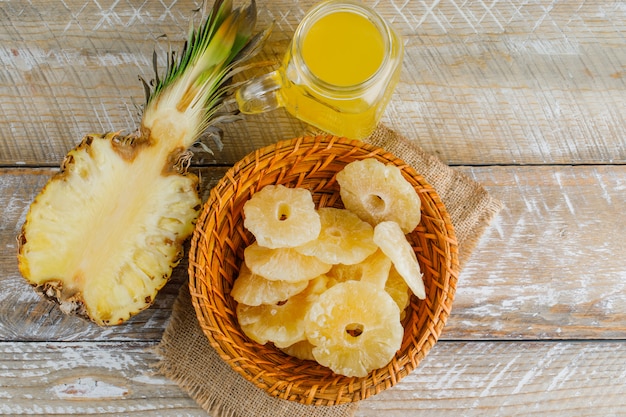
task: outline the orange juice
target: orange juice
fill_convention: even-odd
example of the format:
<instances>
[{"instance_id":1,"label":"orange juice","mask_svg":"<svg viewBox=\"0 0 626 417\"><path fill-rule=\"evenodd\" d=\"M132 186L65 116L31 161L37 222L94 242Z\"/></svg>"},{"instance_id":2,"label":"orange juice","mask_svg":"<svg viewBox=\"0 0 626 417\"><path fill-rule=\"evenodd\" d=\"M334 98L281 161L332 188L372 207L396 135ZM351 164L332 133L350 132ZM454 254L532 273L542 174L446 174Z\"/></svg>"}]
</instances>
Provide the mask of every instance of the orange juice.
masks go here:
<instances>
[{"instance_id":1,"label":"orange juice","mask_svg":"<svg viewBox=\"0 0 626 417\"><path fill-rule=\"evenodd\" d=\"M283 107L296 117L324 131L340 136L362 140L374 130L391 96L399 77L403 51L402 44L398 36L375 11L354 0L329 0L319 4L308 13L298 27L280 68L274 72L250 81L236 92L236 98L242 113L257 113Z\"/></svg>"}]
</instances>

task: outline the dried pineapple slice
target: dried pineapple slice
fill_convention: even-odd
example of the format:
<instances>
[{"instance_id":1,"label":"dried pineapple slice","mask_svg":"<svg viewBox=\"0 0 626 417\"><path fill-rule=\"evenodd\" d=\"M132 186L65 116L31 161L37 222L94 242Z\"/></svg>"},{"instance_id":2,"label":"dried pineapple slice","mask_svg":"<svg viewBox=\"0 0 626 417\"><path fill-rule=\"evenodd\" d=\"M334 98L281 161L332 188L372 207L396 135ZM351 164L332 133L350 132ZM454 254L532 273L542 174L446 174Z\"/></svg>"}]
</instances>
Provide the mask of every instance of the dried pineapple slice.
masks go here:
<instances>
[{"instance_id":1,"label":"dried pineapple slice","mask_svg":"<svg viewBox=\"0 0 626 417\"><path fill-rule=\"evenodd\" d=\"M356 215L348 210L329 207L322 207L318 211L321 222L321 230L317 239L295 248L299 252L305 255L314 256L329 264L336 264L340 263L349 265L359 263L377 250L377 246L373 241L373 227L362 220Z\"/></svg>"},{"instance_id":2,"label":"dried pineapple slice","mask_svg":"<svg viewBox=\"0 0 626 417\"><path fill-rule=\"evenodd\" d=\"M406 309L410 303L410 289L403 278L400 275L394 267L391 267L388 278L385 284L385 290L394 300L398 306L401 312L401 321L406 314Z\"/></svg>"},{"instance_id":3,"label":"dried pineapple slice","mask_svg":"<svg viewBox=\"0 0 626 417\"><path fill-rule=\"evenodd\" d=\"M420 299L425 299L425 289L419 264L414 251L403 232L398 224L392 221L386 221L378 224L374 229L374 240L380 248L391 260L398 273L400 274L414 294Z\"/></svg>"},{"instance_id":4,"label":"dried pineapple slice","mask_svg":"<svg viewBox=\"0 0 626 417\"><path fill-rule=\"evenodd\" d=\"M355 161L348 164L335 176L340 186L340 195L345 207L357 214L360 218L374 226L380 222L389 220L397 222L405 233L411 233L419 223L421 216L421 201L418 194L409 182L405 180L399 168L393 165L386 165L375 159L370 158L359 161Z\"/></svg>"},{"instance_id":5,"label":"dried pineapple slice","mask_svg":"<svg viewBox=\"0 0 626 417\"><path fill-rule=\"evenodd\" d=\"M333 283L344 282L350 280L360 280L371 283L380 288L384 287L391 268L391 261L379 248L374 253L358 264L348 265L338 264L333 266L327 274Z\"/></svg>"},{"instance_id":6,"label":"dried pineapple slice","mask_svg":"<svg viewBox=\"0 0 626 417\"><path fill-rule=\"evenodd\" d=\"M313 346L308 340L303 340L292 345L288 347L280 349L280 350L289 355L302 360L310 360L314 361L315 359L312 352Z\"/></svg>"},{"instance_id":7,"label":"dried pineapple slice","mask_svg":"<svg viewBox=\"0 0 626 417\"><path fill-rule=\"evenodd\" d=\"M272 305L248 306L244 304L238 304L236 310L237 317L242 330L249 338L262 345L272 341L277 348L286 348L298 342L306 340L304 319L310 307L326 289L328 278L322 275L311 281L305 290L283 302Z\"/></svg>"},{"instance_id":8,"label":"dried pineapple slice","mask_svg":"<svg viewBox=\"0 0 626 417\"><path fill-rule=\"evenodd\" d=\"M259 275L252 273L244 262L231 290L231 295L237 302L252 306L257 306L263 304L274 304L287 299L303 291L307 286L310 281L307 280L292 282L276 280L269 280Z\"/></svg>"},{"instance_id":9,"label":"dried pineapple slice","mask_svg":"<svg viewBox=\"0 0 626 417\"><path fill-rule=\"evenodd\" d=\"M279 248L292 247L304 244L317 238L321 227L320 218L316 210L310 191L302 188L289 188L282 185L267 185L251 197L244 205L244 225L255 237L259 245L269 248Z\"/></svg>"},{"instance_id":10,"label":"dried pineapple slice","mask_svg":"<svg viewBox=\"0 0 626 417\"><path fill-rule=\"evenodd\" d=\"M291 248L282 248L272 249L260 246L256 241L244 249L244 259L246 264L254 274L260 275L269 280L276 280L292 282L307 280L314 278L319 275L327 273L333 265L322 262L316 257L304 255Z\"/></svg>"},{"instance_id":11,"label":"dried pineapple slice","mask_svg":"<svg viewBox=\"0 0 626 417\"><path fill-rule=\"evenodd\" d=\"M401 346L404 330L400 322L400 310L389 294L371 284L359 281L348 281L336 285L326 290L310 308L305 320L306 338L314 345L313 354L317 362L328 367L335 373L347 376L364 377L371 371L387 365Z\"/></svg>"}]
</instances>

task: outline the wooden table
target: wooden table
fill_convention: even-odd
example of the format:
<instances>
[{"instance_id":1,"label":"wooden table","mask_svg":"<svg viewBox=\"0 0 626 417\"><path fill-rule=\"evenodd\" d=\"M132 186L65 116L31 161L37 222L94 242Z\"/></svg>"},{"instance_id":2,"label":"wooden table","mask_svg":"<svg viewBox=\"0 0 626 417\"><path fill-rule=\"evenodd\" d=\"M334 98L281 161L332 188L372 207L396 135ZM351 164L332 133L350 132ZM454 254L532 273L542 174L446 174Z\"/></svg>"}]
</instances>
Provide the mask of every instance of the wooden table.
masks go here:
<instances>
[{"instance_id":1,"label":"wooden table","mask_svg":"<svg viewBox=\"0 0 626 417\"><path fill-rule=\"evenodd\" d=\"M431 416L539 415L626 416L626 261L624 256L626 191L626 5L619 1L369 1L403 34L407 51L401 82L383 121L450 165L478 181L506 206L485 232L461 274L452 315L441 339L418 369L397 386L361 403L357 416ZM144 92L137 77L152 78L152 49L163 56L170 44L179 48L200 1L166 1L8 0L0 5L0 414L202 416L205 412L171 381L154 373L155 355L151 349L160 341L178 290L187 277L183 263L151 307L120 327L102 328L60 313L55 306L40 300L20 276L16 264L16 237L30 203L59 165L65 153L86 133L135 129ZM271 114L249 118L225 128L224 148L213 156L201 153L194 160L194 171L202 174L204 196L230 165L257 147L301 134L306 127L279 110ZM260 58L279 61L296 24L313 1L259 1L259 28L275 21L275 30Z\"/></svg>"}]
</instances>

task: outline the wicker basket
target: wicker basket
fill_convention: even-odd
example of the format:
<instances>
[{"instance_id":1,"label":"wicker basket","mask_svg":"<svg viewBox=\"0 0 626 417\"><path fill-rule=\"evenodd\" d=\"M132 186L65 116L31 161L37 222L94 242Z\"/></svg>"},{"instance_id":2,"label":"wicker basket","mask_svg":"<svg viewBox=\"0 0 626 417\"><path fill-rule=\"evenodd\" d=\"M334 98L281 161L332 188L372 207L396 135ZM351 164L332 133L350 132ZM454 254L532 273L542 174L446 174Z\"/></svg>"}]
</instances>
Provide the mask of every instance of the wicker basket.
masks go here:
<instances>
[{"instance_id":1,"label":"wicker basket","mask_svg":"<svg viewBox=\"0 0 626 417\"><path fill-rule=\"evenodd\" d=\"M384 150L361 142L328 136L316 136L284 141L256 151L234 165L212 190L199 219L191 243L189 268L191 296L200 326L219 355L236 371L272 396L306 404L321 405L334 405L362 400L394 385L416 368L438 339L449 315L455 291L458 274L457 246L453 228L445 208L435 190L407 164ZM243 259L243 249L255 239L243 226L243 204L257 191L270 184L304 187L312 191L317 206L343 207L334 175L350 162L371 157L400 167L404 176L417 190L422 202L422 219L416 230L407 236L414 248L424 276L427 298L420 301L413 295L403 323L405 332L401 349L386 367L371 372L367 377L355 378L341 376L312 361L303 361L288 356L269 343L262 346L248 339L241 331L235 313L236 303L229 294Z\"/></svg>"}]
</instances>

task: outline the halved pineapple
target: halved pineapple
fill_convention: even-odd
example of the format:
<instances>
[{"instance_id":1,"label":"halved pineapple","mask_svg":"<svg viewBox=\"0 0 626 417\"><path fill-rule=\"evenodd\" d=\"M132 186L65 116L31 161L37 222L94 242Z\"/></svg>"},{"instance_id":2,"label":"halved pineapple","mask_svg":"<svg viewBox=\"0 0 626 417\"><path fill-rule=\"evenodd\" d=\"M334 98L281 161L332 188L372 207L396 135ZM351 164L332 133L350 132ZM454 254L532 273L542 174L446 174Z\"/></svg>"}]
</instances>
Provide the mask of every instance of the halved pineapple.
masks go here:
<instances>
[{"instance_id":1,"label":"halved pineapple","mask_svg":"<svg viewBox=\"0 0 626 417\"><path fill-rule=\"evenodd\" d=\"M181 255L183 242L193 230L193 224L200 202L197 192L197 177L191 174L159 173L160 167L154 164L156 147L148 147L134 155L132 162L119 156L115 134L87 136L80 146L68 154L61 173L54 177L36 198L29 211L23 233L19 257L21 273L47 296L59 300L63 312L76 312L87 316L100 324L112 324L123 321L152 302L157 292L165 283Z\"/></svg>"},{"instance_id":2,"label":"halved pineapple","mask_svg":"<svg viewBox=\"0 0 626 417\"><path fill-rule=\"evenodd\" d=\"M208 127L217 121L230 118L217 112L228 88L226 84L241 61L257 51L264 34L251 37L256 18L255 1L243 10L233 9L231 0L217 0L209 16L199 29L191 32L178 61L169 56L166 75L150 85L144 82L147 100L139 129L131 134L110 133L102 135L87 135L75 149L69 152L62 165L61 172L52 178L32 203L19 236L18 268L26 280L45 296L59 303L62 311L84 316L101 325L119 324L152 303L158 291L166 282L182 254L182 243L190 234L200 206L196 176L186 172L190 156L187 151Z\"/></svg>"}]
</instances>

